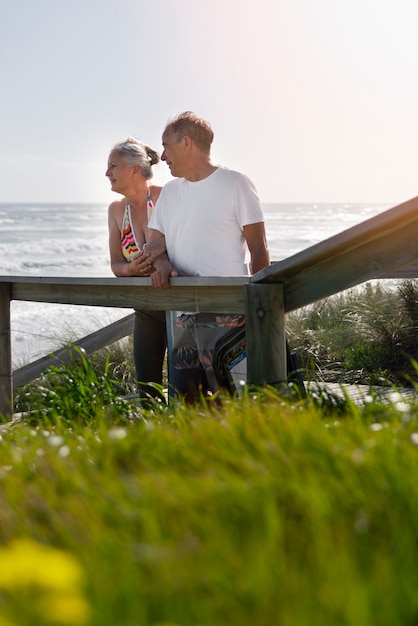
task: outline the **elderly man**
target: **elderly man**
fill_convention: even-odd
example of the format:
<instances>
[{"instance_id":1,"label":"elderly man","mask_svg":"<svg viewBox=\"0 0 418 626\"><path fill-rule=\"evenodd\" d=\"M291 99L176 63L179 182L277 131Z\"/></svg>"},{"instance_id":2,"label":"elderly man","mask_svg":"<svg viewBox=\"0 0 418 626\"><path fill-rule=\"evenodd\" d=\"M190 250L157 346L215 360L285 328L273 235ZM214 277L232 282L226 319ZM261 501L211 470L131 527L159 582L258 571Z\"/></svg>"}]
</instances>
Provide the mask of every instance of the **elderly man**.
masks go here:
<instances>
[{"instance_id":1,"label":"elderly man","mask_svg":"<svg viewBox=\"0 0 418 626\"><path fill-rule=\"evenodd\" d=\"M175 179L165 185L150 220L150 249L161 249L165 237L166 254L153 258L155 270L151 277L153 287L168 289L170 276L230 276L254 274L269 264L269 254L266 239L263 213L257 191L248 177L241 173L213 163L211 159L211 146L214 134L209 123L192 112L184 112L167 123L162 139L164 149L160 159L166 162ZM246 323L244 316L200 313L178 315L174 334L170 367L171 381L177 392L189 401L196 401L202 393L217 391L218 385L213 370L213 354L216 341L233 329Z\"/></svg>"}]
</instances>

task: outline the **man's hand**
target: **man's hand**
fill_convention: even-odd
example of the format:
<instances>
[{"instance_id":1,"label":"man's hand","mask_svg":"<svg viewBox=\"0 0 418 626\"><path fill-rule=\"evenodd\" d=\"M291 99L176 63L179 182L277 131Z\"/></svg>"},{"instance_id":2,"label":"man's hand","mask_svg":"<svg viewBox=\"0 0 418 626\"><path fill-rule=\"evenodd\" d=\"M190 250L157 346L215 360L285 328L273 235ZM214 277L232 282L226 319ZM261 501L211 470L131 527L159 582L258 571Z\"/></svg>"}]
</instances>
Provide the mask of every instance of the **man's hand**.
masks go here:
<instances>
[{"instance_id":1,"label":"man's hand","mask_svg":"<svg viewBox=\"0 0 418 626\"><path fill-rule=\"evenodd\" d=\"M149 275L152 267L156 259L165 252L166 248L165 242L165 238L162 236L151 241L139 252L135 258L135 270L138 271L138 275Z\"/></svg>"},{"instance_id":2,"label":"man's hand","mask_svg":"<svg viewBox=\"0 0 418 626\"><path fill-rule=\"evenodd\" d=\"M165 254L160 256L157 260L155 264L155 271L150 275L153 288L165 289L169 289L170 285L169 278L172 277L178 276L177 272L174 268L169 261L167 256Z\"/></svg>"}]
</instances>

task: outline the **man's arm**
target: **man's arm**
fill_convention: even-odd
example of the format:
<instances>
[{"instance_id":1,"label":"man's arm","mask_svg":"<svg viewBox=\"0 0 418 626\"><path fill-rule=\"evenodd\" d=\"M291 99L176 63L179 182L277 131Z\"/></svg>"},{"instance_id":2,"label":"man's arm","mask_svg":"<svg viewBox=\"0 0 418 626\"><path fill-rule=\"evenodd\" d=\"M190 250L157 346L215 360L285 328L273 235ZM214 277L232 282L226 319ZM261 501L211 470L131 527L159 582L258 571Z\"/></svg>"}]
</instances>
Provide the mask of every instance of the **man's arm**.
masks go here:
<instances>
[{"instance_id":1,"label":"man's arm","mask_svg":"<svg viewBox=\"0 0 418 626\"><path fill-rule=\"evenodd\" d=\"M152 284L155 288L166 289L170 288L169 278L178 275L177 271L174 268L169 261L166 250L165 239L164 235L159 231L151 229L150 232L150 241L143 253L146 261L153 263L154 270L150 276Z\"/></svg>"},{"instance_id":2,"label":"man's arm","mask_svg":"<svg viewBox=\"0 0 418 626\"><path fill-rule=\"evenodd\" d=\"M250 224L243 227L243 231L250 253L250 268L251 274L254 274L270 264L270 260L265 231L265 226L264 222L257 222L259 223Z\"/></svg>"},{"instance_id":3,"label":"man's arm","mask_svg":"<svg viewBox=\"0 0 418 626\"><path fill-rule=\"evenodd\" d=\"M147 266L152 265L156 259L161 255L166 252L166 247L165 238L163 234L158 231L150 231L150 241L144 245L143 249L139 252L135 258L138 268L143 269Z\"/></svg>"},{"instance_id":4,"label":"man's arm","mask_svg":"<svg viewBox=\"0 0 418 626\"><path fill-rule=\"evenodd\" d=\"M145 245L143 249L135 256L129 264L129 269L128 274L135 276L149 276L154 270L154 264L153 266L154 259L164 253L166 248L164 235L162 237L154 241L153 244L149 243ZM119 247L120 249L120 242Z\"/></svg>"}]
</instances>

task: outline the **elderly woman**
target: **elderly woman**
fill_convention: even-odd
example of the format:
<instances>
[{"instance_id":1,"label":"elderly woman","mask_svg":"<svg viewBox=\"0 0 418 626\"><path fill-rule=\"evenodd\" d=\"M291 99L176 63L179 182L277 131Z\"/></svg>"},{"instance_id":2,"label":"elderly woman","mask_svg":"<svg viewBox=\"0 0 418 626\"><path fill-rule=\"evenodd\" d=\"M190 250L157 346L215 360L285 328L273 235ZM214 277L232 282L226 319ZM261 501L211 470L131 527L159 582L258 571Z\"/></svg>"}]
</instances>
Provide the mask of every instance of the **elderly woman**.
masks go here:
<instances>
[{"instance_id":1,"label":"elderly woman","mask_svg":"<svg viewBox=\"0 0 418 626\"><path fill-rule=\"evenodd\" d=\"M159 161L158 153L134 138L129 138L115 145L110 152L106 174L111 184L111 189L124 197L111 203L108 210L109 243L110 251L111 268L116 277L148 276L152 270L151 264L144 268L139 267L137 260L149 239L148 223L153 209L161 191L161 187L149 184L153 174L151 167ZM143 311L135 310L135 317L133 341L135 369L141 397L160 397L159 390L146 383L162 384L162 371L167 342L165 318L165 311Z\"/></svg>"}]
</instances>

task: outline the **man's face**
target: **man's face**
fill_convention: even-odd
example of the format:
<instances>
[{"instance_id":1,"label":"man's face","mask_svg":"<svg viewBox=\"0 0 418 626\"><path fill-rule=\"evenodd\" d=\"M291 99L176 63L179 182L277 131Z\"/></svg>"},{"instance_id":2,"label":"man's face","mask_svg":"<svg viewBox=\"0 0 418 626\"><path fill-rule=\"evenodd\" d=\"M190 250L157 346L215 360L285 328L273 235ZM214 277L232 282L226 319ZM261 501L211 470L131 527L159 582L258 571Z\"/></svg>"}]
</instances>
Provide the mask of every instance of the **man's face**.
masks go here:
<instances>
[{"instance_id":1,"label":"man's face","mask_svg":"<svg viewBox=\"0 0 418 626\"><path fill-rule=\"evenodd\" d=\"M162 142L164 150L161 156L161 160L166 162L171 172L172 176L177 177L183 177L185 169L184 170L186 154L184 138L177 141L169 129L163 133Z\"/></svg>"}]
</instances>

